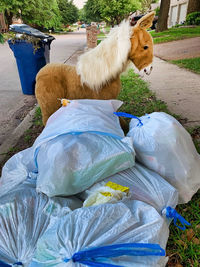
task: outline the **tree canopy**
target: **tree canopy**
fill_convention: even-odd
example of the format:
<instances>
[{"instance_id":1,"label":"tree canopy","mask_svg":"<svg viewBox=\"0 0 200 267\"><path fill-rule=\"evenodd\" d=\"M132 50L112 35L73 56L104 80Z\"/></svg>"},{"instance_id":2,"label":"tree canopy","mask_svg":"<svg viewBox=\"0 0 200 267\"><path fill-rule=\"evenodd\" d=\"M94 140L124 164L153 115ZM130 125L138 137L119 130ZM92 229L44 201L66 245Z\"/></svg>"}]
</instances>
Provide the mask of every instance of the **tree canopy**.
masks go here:
<instances>
[{"instance_id":1,"label":"tree canopy","mask_svg":"<svg viewBox=\"0 0 200 267\"><path fill-rule=\"evenodd\" d=\"M140 2L137 0L100 0L101 6L101 15L105 20L110 22L112 24L110 25L118 24L125 18L129 16L130 13L132 13L141 8Z\"/></svg>"},{"instance_id":2,"label":"tree canopy","mask_svg":"<svg viewBox=\"0 0 200 267\"><path fill-rule=\"evenodd\" d=\"M127 18L130 13L132 13L141 8L141 5L140 0L98 0L100 1L92 0L88 0L84 6L84 11L87 22L104 20L111 23L112 25L117 24L119 24L126 16Z\"/></svg>"},{"instance_id":3,"label":"tree canopy","mask_svg":"<svg viewBox=\"0 0 200 267\"><path fill-rule=\"evenodd\" d=\"M32 25L36 27L45 28L55 28L60 27L61 23L66 24L76 22L78 18L78 8L74 5L72 0L13 0L0 0L0 11L4 12L6 20L9 25L12 24L12 17L15 16L22 19L24 23Z\"/></svg>"},{"instance_id":4,"label":"tree canopy","mask_svg":"<svg viewBox=\"0 0 200 267\"><path fill-rule=\"evenodd\" d=\"M85 4L83 8L83 10L84 16L87 22L89 23L93 21L94 21L98 22L102 20L101 11L101 0L100 1L92 0L88 0Z\"/></svg>"},{"instance_id":5,"label":"tree canopy","mask_svg":"<svg viewBox=\"0 0 200 267\"><path fill-rule=\"evenodd\" d=\"M61 21L63 24L67 24L74 23L78 20L78 9L73 3L73 1L63 0L58 0L58 6L60 11L61 17Z\"/></svg>"},{"instance_id":6,"label":"tree canopy","mask_svg":"<svg viewBox=\"0 0 200 267\"><path fill-rule=\"evenodd\" d=\"M141 11L142 13L146 13L150 8L152 3L156 3L159 1L157 0L140 0L141 4Z\"/></svg>"}]
</instances>

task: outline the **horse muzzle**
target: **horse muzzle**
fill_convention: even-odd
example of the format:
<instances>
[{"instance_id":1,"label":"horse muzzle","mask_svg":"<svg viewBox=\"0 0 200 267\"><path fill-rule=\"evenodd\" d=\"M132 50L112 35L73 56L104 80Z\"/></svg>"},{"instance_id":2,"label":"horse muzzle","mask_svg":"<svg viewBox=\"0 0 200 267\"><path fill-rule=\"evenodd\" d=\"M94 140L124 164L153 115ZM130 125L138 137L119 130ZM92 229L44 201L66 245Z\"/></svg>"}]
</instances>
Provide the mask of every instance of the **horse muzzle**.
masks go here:
<instances>
[{"instance_id":1,"label":"horse muzzle","mask_svg":"<svg viewBox=\"0 0 200 267\"><path fill-rule=\"evenodd\" d=\"M150 75L152 70L153 70L153 66L151 65L147 66L145 69L144 67L144 72L146 75Z\"/></svg>"},{"instance_id":2,"label":"horse muzzle","mask_svg":"<svg viewBox=\"0 0 200 267\"><path fill-rule=\"evenodd\" d=\"M139 74L140 72L140 76L144 76L144 74L149 75L150 75L152 70L153 70L153 66L151 65L148 66L141 70L140 70Z\"/></svg>"}]
</instances>

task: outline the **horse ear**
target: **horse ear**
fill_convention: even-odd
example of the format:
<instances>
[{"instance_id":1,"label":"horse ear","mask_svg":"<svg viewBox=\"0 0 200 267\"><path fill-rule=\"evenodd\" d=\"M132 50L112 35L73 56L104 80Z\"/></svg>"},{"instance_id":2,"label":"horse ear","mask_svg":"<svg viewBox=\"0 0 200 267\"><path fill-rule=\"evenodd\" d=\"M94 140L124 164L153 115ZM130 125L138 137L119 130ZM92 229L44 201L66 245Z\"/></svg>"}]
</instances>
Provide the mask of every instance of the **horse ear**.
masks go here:
<instances>
[{"instance_id":1,"label":"horse ear","mask_svg":"<svg viewBox=\"0 0 200 267\"><path fill-rule=\"evenodd\" d=\"M147 14L138 20L137 24L135 25L137 26L144 29L147 29L152 26L152 24L155 14L154 10L153 12L151 12Z\"/></svg>"}]
</instances>

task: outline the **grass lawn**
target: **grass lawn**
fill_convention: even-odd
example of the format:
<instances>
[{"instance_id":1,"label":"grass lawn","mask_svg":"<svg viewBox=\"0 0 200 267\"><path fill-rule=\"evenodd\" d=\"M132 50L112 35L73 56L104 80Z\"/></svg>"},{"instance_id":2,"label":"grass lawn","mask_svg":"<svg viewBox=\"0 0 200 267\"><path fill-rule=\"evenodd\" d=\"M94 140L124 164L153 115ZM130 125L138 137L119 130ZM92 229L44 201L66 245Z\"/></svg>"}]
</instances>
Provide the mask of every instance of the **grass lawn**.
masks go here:
<instances>
[{"instance_id":1,"label":"grass lawn","mask_svg":"<svg viewBox=\"0 0 200 267\"><path fill-rule=\"evenodd\" d=\"M174 60L170 61L170 62L175 64L179 66L180 67L182 67L190 70L196 73L200 74L200 57L195 58L186 59L178 60Z\"/></svg>"},{"instance_id":2,"label":"grass lawn","mask_svg":"<svg viewBox=\"0 0 200 267\"><path fill-rule=\"evenodd\" d=\"M200 36L200 26L196 26L198 27L190 28L170 28L169 30L161 32L150 31L154 41L154 44L166 42L178 40L195 37Z\"/></svg>"},{"instance_id":3,"label":"grass lawn","mask_svg":"<svg viewBox=\"0 0 200 267\"><path fill-rule=\"evenodd\" d=\"M200 251L200 192L197 192L189 203L182 205L178 205L177 210L187 221L191 223L191 227L188 227L186 231L181 231L171 223L170 228L170 235L167 247L167 254L169 257L169 261L168 266L185 267L199 267ZM134 115L139 116L156 111L163 111L167 113L170 113L166 104L162 101L156 99L155 94L150 91L146 82L140 79L138 75L134 74L133 71L129 71L128 74L121 77L122 85L122 89L119 97L124 103L120 110ZM9 151L7 159L20 150L30 147L42 130L41 113L38 107L33 127L25 133L24 137L20 139L17 145ZM200 127L196 127L188 130L191 134L196 145L200 153ZM174 114L170 114L177 118L180 118Z\"/></svg>"},{"instance_id":4,"label":"grass lawn","mask_svg":"<svg viewBox=\"0 0 200 267\"><path fill-rule=\"evenodd\" d=\"M107 36L102 32L101 32L96 36L99 38L105 38Z\"/></svg>"},{"instance_id":5,"label":"grass lawn","mask_svg":"<svg viewBox=\"0 0 200 267\"><path fill-rule=\"evenodd\" d=\"M97 36L97 45L103 40L106 38L105 32L104 34L102 31L102 29L99 34Z\"/></svg>"},{"instance_id":6,"label":"grass lawn","mask_svg":"<svg viewBox=\"0 0 200 267\"><path fill-rule=\"evenodd\" d=\"M154 93L150 91L146 82L139 78L139 77L136 73L135 75L131 69L128 74L121 77L122 87L119 97L119 99L123 101L124 103L120 109L120 111L130 113L136 116L141 116L147 113L150 113L154 111L160 111L169 112L167 107L165 103L161 100L157 100Z\"/></svg>"}]
</instances>

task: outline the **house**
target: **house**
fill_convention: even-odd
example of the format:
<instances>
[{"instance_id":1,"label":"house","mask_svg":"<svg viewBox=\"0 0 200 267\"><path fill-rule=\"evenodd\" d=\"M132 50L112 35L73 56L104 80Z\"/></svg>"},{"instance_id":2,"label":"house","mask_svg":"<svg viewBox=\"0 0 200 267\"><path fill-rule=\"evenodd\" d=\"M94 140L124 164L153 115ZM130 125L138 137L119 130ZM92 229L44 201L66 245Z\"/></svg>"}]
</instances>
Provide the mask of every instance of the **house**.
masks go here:
<instances>
[{"instance_id":1,"label":"house","mask_svg":"<svg viewBox=\"0 0 200 267\"><path fill-rule=\"evenodd\" d=\"M186 21L187 9L189 0L171 0L170 3L169 13L168 22L168 27L171 27L176 25L177 24L181 24ZM151 5L151 10L155 10L156 8L160 6L160 0L158 3L152 4Z\"/></svg>"},{"instance_id":2,"label":"house","mask_svg":"<svg viewBox=\"0 0 200 267\"><path fill-rule=\"evenodd\" d=\"M171 27L176 25L177 24L181 24L186 21L187 9L189 0L171 0L169 13L168 26Z\"/></svg>"}]
</instances>

